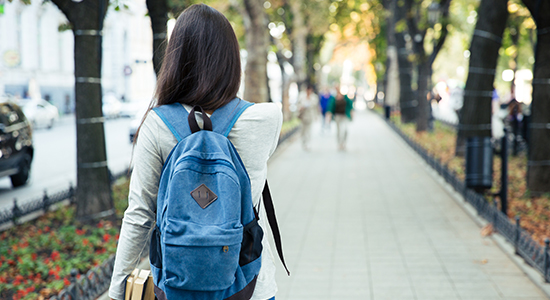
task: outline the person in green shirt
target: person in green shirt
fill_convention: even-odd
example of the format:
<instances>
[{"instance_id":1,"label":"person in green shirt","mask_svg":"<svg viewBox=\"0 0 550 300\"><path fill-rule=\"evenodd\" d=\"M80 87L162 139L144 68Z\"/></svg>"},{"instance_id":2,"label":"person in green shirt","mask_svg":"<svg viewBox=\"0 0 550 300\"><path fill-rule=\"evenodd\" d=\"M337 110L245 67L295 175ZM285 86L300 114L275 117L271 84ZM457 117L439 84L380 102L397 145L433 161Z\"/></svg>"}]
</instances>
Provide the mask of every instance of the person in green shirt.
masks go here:
<instances>
[{"instance_id":1,"label":"person in green shirt","mask_svg":"<svg viewBox=\"0 0 550 300\"><path fill-rule=\"evenodd\" d=\"M347 128L349 121L351 121L353 117L353 102L347 95L343 95L340 90L340 86L336 86L336 96L332 98L328 105L327 114L326 118L329 122L332 117L337 125L337 137L338 149L342 151L346 149L347 132Z\"/></svg>"}]
</instances>

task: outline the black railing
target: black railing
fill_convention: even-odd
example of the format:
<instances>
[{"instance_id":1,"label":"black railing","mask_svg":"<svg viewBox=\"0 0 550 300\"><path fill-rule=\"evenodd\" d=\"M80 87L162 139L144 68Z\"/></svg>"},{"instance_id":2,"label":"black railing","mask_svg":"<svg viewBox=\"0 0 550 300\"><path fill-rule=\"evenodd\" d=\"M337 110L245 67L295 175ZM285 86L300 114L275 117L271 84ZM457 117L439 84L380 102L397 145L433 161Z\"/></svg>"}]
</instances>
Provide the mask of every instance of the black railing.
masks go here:
<instances>
[{"instance_id":1,"label":"black railing","mask_svg":"<svg viewBox=\"0 0 550 300\"><path fill-rule=\"evenodd\" d=\"M86 275L78 279L78 270L71 270L71 284L59 292L57 296L53 296L48 300L91 300L95 299L107 291L109 286L114 266L114 254L100 266L94 268L86 273ZM300 126L299 125L284 133L286 134L280 136L278 143L279 145L286 141L295 133L299 130ZM119 178L126 175L126 173L122 173L120 174L114 178Z\"/></svg>"},{"instance_id":2,"label":"black railing","mask_svg":"<svg viewBox=\"0 0 550 300\"><path fill-rule=\"evenodd\" d=\"M102 265L95 267L87 272L85 275L78 278L78 272L75 268L71 272L71 284L67 287L58 293L59 294L48 299L53 300L73 300L77 299L82 300L91 300L95 299L106 291L110 284L114 263L115 256L111 255Z\"/></svg>"},{"instance_id":3,"label":"black railing","mask_svg":"<svg viewBox=\"0 0 550 300\"><path fill-rule=\"evenodd\" d=\"M478 214L491 223L495 231L499 233L509 242L514 246L516 254L523 258L527 263L540 272L546 282L550 282L550 240L546 239L544 247L535 241L528 232L521 228L519 217L512 223L506 214L503 213L496 205L496 200L493 206L480 194L466 187L465 183L457 177L455 173L451 170L439 160L428 153L425 149L402 132L395 124L390 121L386 120L390 127L398 134L441 176L469 203L477 210Z\"/></svg>"},{"instance_id":4,"label":"black railing","mask_svg":"<svg viewBox=\"0 0 550 300\"><path fill-rule=\"evenodd\" d=\"M0 211L0 226L10 222L12 222L16 226L21 218L39 211L47 212L52 205L68 200L72 203L74 203L75 188L70 184L69 188L57 192L49 195L45 189L44 194L42 197L20 204L17 199L13 199L13 205L11 208L7 208ZM127 172L122 172L118 174L110 176L112 182L122 177L127 175Z\"/></svg>"}]
</instances>

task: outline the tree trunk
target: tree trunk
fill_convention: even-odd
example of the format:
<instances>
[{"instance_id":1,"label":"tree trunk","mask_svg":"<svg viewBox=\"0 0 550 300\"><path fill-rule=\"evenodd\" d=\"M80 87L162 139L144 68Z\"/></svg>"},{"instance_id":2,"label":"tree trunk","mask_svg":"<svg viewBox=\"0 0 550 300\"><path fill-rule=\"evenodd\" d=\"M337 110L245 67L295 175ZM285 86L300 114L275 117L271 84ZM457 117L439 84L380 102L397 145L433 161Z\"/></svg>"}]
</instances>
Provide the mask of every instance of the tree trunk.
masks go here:
<instances>
[{"instance_id":1,"label":"tree trunk","mask_svg":"<svg viewBox=\"0 0 550 300\"><path fill-rule=\"evenodd\" d=\"M300 91L305 89L304 85L306 80L306 70L307 40L308 30L305 21L302 9L303 3L302 1L289 1L291 11L293 15L292 22L292 33L291 38L293 50L292 64L296 75L296 81Z\"/></svg>"},{"instance_id":2,"label":"tree trunk","mask_svg":"<svg viewBox=\"0 0 550 300\"><path fill-rule=\"evenodd\" d=\"M244 0L244 11L243 19L246 18L245 22L246 36L245 35L247 55L245 74L245 84L244 99L253 102L268 102L267 75L267 59L268 39L267 16L263 6L263 2L251 0Z\"/></svg>"},{"instance_id":3,"label":"tree trunk","mask_svg":"<svg viewBox=\"0 0 550 300\"><path fill-rule=\"evenodd\" d=\"M396 33L396 48L398 56L399 74L400 93L399 100L401 115L401 123L410 123L415 121L416 117L416 108L418 105L418 101L414 92L412 89L412 78L413 66L410 60L408 59L409 51L407 50L403 32Z\"/></svg>"},{"instance_id":4,"label":"tree trunk","mask_svg":"<svg viewBox=\"0 0 550 300\"><path fill-rule=\"evenodd\" d=\"M382 3L388 12L386 18L387 47L386 48L386 71L384 77L384 105L391 107L397 106L400 96L399 81L399 71L398 56L395 42L396 0L386 0Z\"/></svg>"},{"instance_id":5,"label":"tree trunk","mask_svg":"<svg viewBox=\"0 0 550 300\"><path fill-rule=\"evenodd\" d=\"M317 77L317 70L315 70L315 64L318 59L322 44L323 36L314 36L316 35L308 35L306 40L307 42L307 55L306 53L307 61L307 66L306 81L307 83L315 86L318 82Z\"/></svg>"},{"instance_id":6,"label":"tree trunk","mask_svg":"<svg viewBox=\"0 0 550 300\"><path fill-rule=\"evenodd\" d=\"M429 82L432 74L431 65L428 61L424 61L418 64L418 79L417 100L418 100L416 124L416 131L420 132L428 130L428 125L431 112L427 96L429 91Z\"/></svg>"},{"instance_id":7,"label":"tree trunk","mask_svg":"<svg viewBox=\"0 0 550 300\"><path fill-rule=\"evenodd\" d=\"M76 191L77 217L80 221L89 222L108 217L114 218L114 207L111 195L111 188L107 163L102 112L102 93L100 81L101 75L102 47L102 33L103 23L108 4L107 0L91 0L80 2L73 2L69 0L52 0L65 15L72 25L75 36L75 80L77 144L77 186Z\"/></svg>"},{"instance_id":8,"label":"tree trunk","mask_svg":"<svg viewBox=\"0 0 550 300\"><path fill-rule=\"evenodd\" d=\"M550 57L550 53L548 50L550 46L550 2L545 1L523 0L533 16L537 25L537 41L535 49L535 59L533 85L533 92L531 108L531 120L529 126L529 158L527 174L527 185L531 195L536 196L550 192L550 100Z\"/></svg>"},{"instance_id":9,"label":"tree trunk","mask_svg":"<svg viewBox=\"0 0 550 300\"><path fill-rule=\"evenodd\" d=\"M168 4L167 0L146 0L146 4L151 21L151 25L153 33L153 64L155 72L157 77L161 67L165 52L167 39Z\"/></svg>"},{"instance_id":10,"label":"tree trunk","mask_svg":"<svg viewBox=\"0 0 550 300\"><path fill-rule=\"evenodd\" d=\"M466 138L475 136L484 137L491 137L491 121L493 86L499 50L501 45L501 40L506 24L506 20L508 16L507 1L497 0L482 0L478 10L478 20L476 24L470 48L471 55L469 65L469 73L466 84L464 94L464 103L460 113L460 118L456 154L463 157L465 151L465 142Z\"/></svg>"}]
</instances>

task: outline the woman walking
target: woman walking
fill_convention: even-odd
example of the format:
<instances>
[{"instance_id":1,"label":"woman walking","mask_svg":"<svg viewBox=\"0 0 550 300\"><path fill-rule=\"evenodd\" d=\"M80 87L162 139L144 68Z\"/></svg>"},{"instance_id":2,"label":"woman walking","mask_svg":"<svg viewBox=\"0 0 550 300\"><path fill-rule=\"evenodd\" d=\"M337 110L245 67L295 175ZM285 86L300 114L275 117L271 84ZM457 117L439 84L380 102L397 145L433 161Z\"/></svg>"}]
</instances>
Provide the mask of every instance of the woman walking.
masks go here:
<instances>
[{"instance_id":1,"label":"woman walking","mask_svg":"<svg viewBox=\"0 0 550 300\"><path fill-rule=\"evenodd\" d=\"M206 5L192 5L179 16L167 46L164 62L158 78L155 98L139 129L136 137L133 160L134 164L130 182L129 205L124 215L109 294L112 299L124 300L125 279L138 264L140 255L145 248L149 246L152 231L157 225L157 196L163 166L178 140L171 130L157 112L157 108L170 105L186 111L182 116L182 122L187 122L187 114L199 105L209 118L219 110L230 111L246 102L236 98L241 79L241 67L238 41L229 22L221 13ZM253 205L258 207L267 172L267 161L276 148L282 122L282 113L276 105L266 103L252 105L245 109L231 128L227 137L234 146L250 178L250 187ZM261 253L261 267L250 299L259 300L274 299L277 288L275 281L275 269L269 244L264 237L261 242L263 249ZM195 115L198 126L202 128L208 119L197 113ZM265 230L265 210L260 210L259 225ZM157 294L157 298L162 299L162 294Z\"/></svg>"}]
</instances>

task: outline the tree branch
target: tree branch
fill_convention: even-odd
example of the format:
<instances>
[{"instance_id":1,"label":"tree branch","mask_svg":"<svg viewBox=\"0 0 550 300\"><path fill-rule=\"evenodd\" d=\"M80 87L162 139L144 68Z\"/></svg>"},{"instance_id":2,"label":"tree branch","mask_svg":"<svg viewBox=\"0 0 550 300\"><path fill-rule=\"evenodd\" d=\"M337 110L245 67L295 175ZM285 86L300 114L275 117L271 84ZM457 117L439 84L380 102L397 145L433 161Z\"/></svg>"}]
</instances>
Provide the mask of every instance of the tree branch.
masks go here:
<instances>
[{"instance_id":1,"label":"tree branch","mask_svg":"<svg viewBox=\"0 0 550 300\"><path fill-rule=\"evenodd\" d=\"M69 21L70 23L74 23L72 12L74 11L75 7L75 3L70 0L51 0L63 13Z\"/></svg>"}]
</instances>

